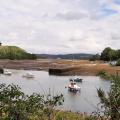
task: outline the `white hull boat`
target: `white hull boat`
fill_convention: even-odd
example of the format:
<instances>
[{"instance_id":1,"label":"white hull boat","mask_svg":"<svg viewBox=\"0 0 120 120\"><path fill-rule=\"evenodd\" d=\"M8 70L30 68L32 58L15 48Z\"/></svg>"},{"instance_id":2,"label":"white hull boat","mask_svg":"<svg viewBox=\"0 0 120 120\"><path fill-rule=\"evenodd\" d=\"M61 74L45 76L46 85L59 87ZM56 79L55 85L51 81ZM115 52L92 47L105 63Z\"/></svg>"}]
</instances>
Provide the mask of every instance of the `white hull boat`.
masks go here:
<instances>
[{"instance_id":1,"label":"white hull boat","mask_svg":"<svg viewBox=\"0 0 120 120\"><path fill-rule=\"evenodd\" d=\"M8 76L12 75L12 72L11 72L7 70L5 70L4 73L4 75L10 75Z\"/></svg>"},{"instance_id":2,"label":"white hull boat","mask_svg":"<svg viewBox=\"0 0 120 120\"><path fill-rule=\"evenodd\" d=\"M76 92L79 91L79 93L81 89L78 85L77 86L75 82L71 82L69 86L68 87L68 91L72 92Z\"/></svg>"},{"instance_id":3,"label":"white hull boat","mask_svg":"<svg viewBox=\"0 0 120 120\"><path fill-rule=\"evenodd\" d=\"M28 78L34 78L34 75L30 73L25 73L27 74L23 75L23 77Z\"/></svg>"}]
</instances>

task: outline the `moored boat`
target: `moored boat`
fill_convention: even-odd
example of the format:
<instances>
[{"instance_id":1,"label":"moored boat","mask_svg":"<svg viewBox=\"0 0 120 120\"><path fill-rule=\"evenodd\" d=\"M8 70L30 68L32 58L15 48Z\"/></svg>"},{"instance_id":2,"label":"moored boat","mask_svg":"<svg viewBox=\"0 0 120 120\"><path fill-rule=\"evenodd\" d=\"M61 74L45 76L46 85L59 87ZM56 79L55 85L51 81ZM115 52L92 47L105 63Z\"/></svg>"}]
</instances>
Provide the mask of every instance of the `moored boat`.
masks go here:
<instances>
[{"instance_id":1,"label":"moored boat","mask_svg":"<svg viewBox=\"0 0 120 120\"><path fill-rule=\"evenodd\" d=\"M4 75L10 75L8 76L12 75L12 72L11 72L7 70L5 70L4 73Z\"/></svg>"},{"instance_id":2,"label":"moored boat","mask_svg":"<svg viewBox=\"0 0 120 120\"><path fill-rule=\"evenodd\" d=\"M71 82L69 86L68 84L68 91L73 92L78 92L79 91L80 93L80 88L75 82Z\"/></svg>"},{"instance_id":3,"label":"moored boat","mask_svg":"<svg viewBox=\"0 0 120 120\"><path fill-rule=\"evenodd\" d=\"M69 79L70 82L82 82L83 79L79 78L75 78L73 79Z\"/></svg>"},{"instance_id":4,"label":"moored boat","mask_svg":"<svg viewBox=\"0 0 120 120\"><path fill-rule=\"evenodd\" d=\"M83 79L79 78L75 78L74 81L75 82L82 82Z\"/></svg>"},{"instance_id":5,"label":"moored boat","mask_svg":"<svg viewBox=\"0 0 120 120\"><path fill-rule=\"evenodd\" d=\"M30 78L34 78L34 75L30 73L25 73L27 74L23 75L23 77Z\"/></svg>"}]
</instances>

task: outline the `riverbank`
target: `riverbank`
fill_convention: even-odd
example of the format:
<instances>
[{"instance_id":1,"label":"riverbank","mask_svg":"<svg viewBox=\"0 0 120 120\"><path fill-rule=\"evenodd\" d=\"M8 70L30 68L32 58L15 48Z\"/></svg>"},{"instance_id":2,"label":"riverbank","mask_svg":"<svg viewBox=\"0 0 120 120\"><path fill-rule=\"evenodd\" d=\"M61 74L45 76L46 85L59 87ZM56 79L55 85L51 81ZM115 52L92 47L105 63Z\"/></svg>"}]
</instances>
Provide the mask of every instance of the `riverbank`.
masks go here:
<instances>
[{"instance_id":1,"label":"riverbank","mask_svg":"<svg viewBox=\"0 0 120 120\"><path fill-rule=\"evenodd\" d=\"M87 60L73 60L75 61L69 60L64 60L60 59L58 60L44 59L40 59L38 60L0 60L0 66L4 68L11 69L16 69L20 70L18 69L31 70L43 70L47 71L50 69L48 68L53 69L60 69L62 71L61 74L62 75L95 75L101 71L105 71L110 74L116 74L116 71L120 70L120 67L113 67L108 64L109 63L104 63L100 61L92 62L91 62Z\"/></svg>"},{"instance_id":2,"label":"riverbank","mask_svg":"<svg viewBox=\"0 0 120 120\"><path fill-rule=\"evenodd\" d=\"M84 114L75 112L59 111L54 111L53 115L53 119L52 120L107 120L103 118L103 119L101 117L101 119L93 115L88 114L90 115L86 114L88 113L82 113ZM43 118L43 120L46 120L46 118ZM35 119L33 118L32 118L33 120Z\"/></svg>"}]
</instances>

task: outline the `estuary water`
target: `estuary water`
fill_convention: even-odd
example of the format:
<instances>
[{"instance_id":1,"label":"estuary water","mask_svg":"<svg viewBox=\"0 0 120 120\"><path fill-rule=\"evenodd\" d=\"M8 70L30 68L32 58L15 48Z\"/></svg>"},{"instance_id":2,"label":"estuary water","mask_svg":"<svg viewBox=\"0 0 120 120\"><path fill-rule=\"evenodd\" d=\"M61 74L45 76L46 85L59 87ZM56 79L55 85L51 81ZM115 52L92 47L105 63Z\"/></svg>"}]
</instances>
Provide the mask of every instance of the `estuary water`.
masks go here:
<instances>
[{"instance_id":1,"label":"estuary water","mask_svg":"<svg viewBox=\"0 0 120 120\"><path fill-rule=\"evenodd\" d=\"M99 99L97 95L97 88L101 88L107 92L109 91L110 85L110 81L100 79L99 77L93 76L76 76L83 79L83 82L78 84L81 88L81 92L76 94L74 93L69 92L65 87L69 85L69 80L70 78L74 78L74 76L50 76L48 72L44 71L39 71L21 70L10 70L12 69L8 70L12 72L12 75L10 76L4 75L0 75L0 83L11 84L13 84L12 83L20 86L22 90L23 91L27 94L38 93L44 94L48 94L49 92L50 91L53 95L62 93L64 95L65 101L63 105L59 109L77 112L85 112L90 113L96 110L97 106L98 102L99 104ZM29 79L22 76L26 74L27 73L29 72L31 73L36 77Z\"/></svg>"}]
</instances>

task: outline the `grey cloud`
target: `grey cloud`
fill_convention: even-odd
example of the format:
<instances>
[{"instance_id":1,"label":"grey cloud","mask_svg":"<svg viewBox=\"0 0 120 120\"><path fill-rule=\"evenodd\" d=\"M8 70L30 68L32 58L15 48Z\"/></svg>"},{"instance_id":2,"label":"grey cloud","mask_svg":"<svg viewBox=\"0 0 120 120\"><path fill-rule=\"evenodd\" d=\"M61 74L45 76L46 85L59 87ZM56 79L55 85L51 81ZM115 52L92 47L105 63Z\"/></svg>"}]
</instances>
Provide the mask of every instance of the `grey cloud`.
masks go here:
<instances>
[{"instance_id":1,"label":"grey cloud","mask_svg":"<svg viewBox=\"0 0 120 120\"><path fill-rule=\"evenodd\" d=\"M65 13L57 13L56 16L57 19L68 20L77 20L88 17L88 15L84 13L78 12L69 12Z\"/></svg>"},{"instance_id":2,"label":"grey cloud","mask_svg":"<svg viewBox=\"0 0 120 120\"><path fill-rule=\"evenodd\" d=\"M87 39L85 37L83 38L73 38L73 37L69 39L69 41L74 42L81 41Z\"/></svg>"},{"instance_id":3,"label":"grey cloud","mask_svg":"<svg viewBox=\"0 0 120 120\"><path fill-rule=\"evenodd\" d=\"M114 40L120 40L120 34L119 33L117 34L112 33L111 35L111 39Z\"/></svg>"}]
</instances>

